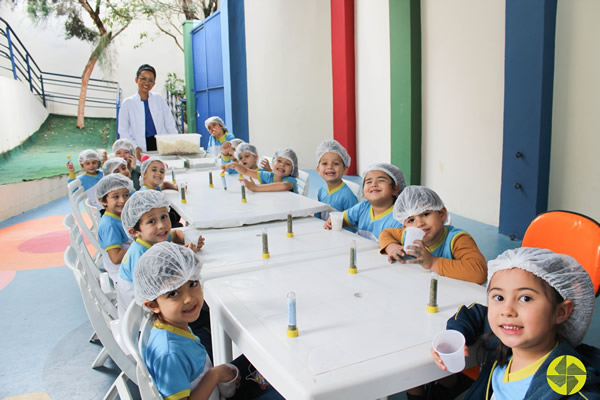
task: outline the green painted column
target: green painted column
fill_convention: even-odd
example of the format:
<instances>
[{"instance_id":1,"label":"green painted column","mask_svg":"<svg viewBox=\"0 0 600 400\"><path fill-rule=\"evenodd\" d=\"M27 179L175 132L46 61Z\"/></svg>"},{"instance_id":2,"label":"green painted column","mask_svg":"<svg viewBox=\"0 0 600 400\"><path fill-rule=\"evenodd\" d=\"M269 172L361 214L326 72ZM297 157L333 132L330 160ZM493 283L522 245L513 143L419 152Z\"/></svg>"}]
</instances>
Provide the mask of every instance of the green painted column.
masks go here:
<instances>
[{"instance_id":1,"label":"green painted column","mask_svg":"<svg viewBox=\"0 0 600 400\"><path fill-rule=\"evenodd\" d=\"M422 132L421 115L421 29L420 0L389 0L390 26L391 117L391 161L403 171L408 185L420 184L421 178L421 136Z\"/></svg>"},{"instance_id":2,"label":"green painted column","mask_svg":"<svg viewBox=\"0 0 600 400\"><path fill-rule=\"evenodd\" d=\"M185 84L186 98L187 124L188 132L193 133L197 133L196 118L195 91L194 79L193 54L191 32L196 25L202 21L188 20L183 22L184 61L185 67Z\"/></svg>"}]
</instances>

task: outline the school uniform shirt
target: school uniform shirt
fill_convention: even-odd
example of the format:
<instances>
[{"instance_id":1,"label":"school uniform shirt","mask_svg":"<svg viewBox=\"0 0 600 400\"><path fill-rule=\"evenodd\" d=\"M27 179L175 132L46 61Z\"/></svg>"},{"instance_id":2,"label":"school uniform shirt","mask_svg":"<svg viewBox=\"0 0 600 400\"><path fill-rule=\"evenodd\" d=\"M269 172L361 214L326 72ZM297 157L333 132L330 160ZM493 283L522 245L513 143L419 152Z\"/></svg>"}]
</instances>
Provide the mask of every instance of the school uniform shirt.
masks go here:
<instances>
[{"instance_id":1,"label":"school uniform shirt","mask_svg":"<svg viewBox=\"0 0 600 400\"><path fill-rule=\"evenodd\" d=\"M356 229L359 233L362 231L370 232L377 241L382 230L389 228L402 228L401 224L393 218L393 205L388 209L382 213L376 216L373 215L372 207L368 200L363 200L363 201L344 211L344 221L352 228ZM365 236L364 233L360 236Z\"/></svg>"},{"instance_id":2,"label":"school uniform shirt","mask_svg":"<svg viewBox=\"0 0 600 400\"><path fill-rule=\"evenodd\" d=\"M113 264L107 252L113 249L128 249L131 243L131 241L124 231L120 216L107 211L106 210L100 221L98 228L98 239L99 243L102 248L102 254L104 266L110 277L113 282L118 282L120 264Z\"/></svg>"},{"instance_id":3,"label":"school uniform shirt","mask_svg":"<svg viewBox=\"0 0 600 400\"><path fill-rule=\"evenodd\" d=\"M229 132L225 132L222 136L217 139L214 136L210 135L207 146L207 152L217 158L222 151L222 145L226 142L235 139L235 136Z\"/></svg>"},{"instance_id":4,"label":"school uniform shirt","mask_svg":"<svg viewBox=\"0 0 600 400\"><path fill-rule=\"evenodd\" d=\"M76 177L74 173L69 173L69 177L67 181L69 183L76 179L80 180L82 186L85 193L89 200L90 204L99 209L99 210L104 208L101 204L96 197L96 190L95 185L102 179L103 175L103 170L98 169L95 174L84 173Z\"/></svg>"},{"instance_id":5,"label":"school uniform shirt","mask_svg":"<svg viewBox=\"0 0 600 400\"><path fill-rule=\"evenodd\" d=\"M463 231L452 226L444 226L444 233L438 242L426 248L431 254L438 257L433 265L440 275L480 284L485 283L487 279L487 264L485 259L471 235ZM381 232L379 240L381 254L385 254L385 248L392 243L403 245L404 241L405 231L402 227L401 229L387 229Z\"/></svg>"},{"instance_id":6,"label":"school uniform shirt","mask_svg":"<svg viewBox=\"0 0 600 400\"><path fill-rule=\"evenodd\" d=\"M155 322L147 346L144 359L149 372L153 378L159 392L166 400L176 400L190 396L192 391L196 388L204 376L213 366L205 348L200 341L189 329L185 330L159 322ZM208 400L219 400L219 392L216 386Z\"/></svg>"},{"instance_id":7,"label":"school uniform shirt","mask_svg":"<svg viewBox=\"0 0 600 400\"><path fill-rule=\"evenodd\" d=\"M337 187L330 191L327 184L320 187L318 193L318 199L319 201L330 205L335 211L343 211L352 207L358 203L357 197L347 185L343 182ZM328 212L324 212L315 214L315 217L324 219L325 221L328 217Z\"/></svg>"},{"instance_id":8,"label":"school uniform shirt","mask_svg":"<svg viewBox=\"0 0 600 400\"><path fill-rule=\"evenodd\" d=\"M147 151L146 144L146 134L144 102L141 99L139 92L123 100L119 111L118 132L120 138L126 138L133 142L135 147L140 147L144 152ZM157 135L168 134L178 134L177 128L171 112L168 106L162 97L158 94L150 92L148 99L148 105L156 131Z\"/></svg>"},{"instance_id":9,"label":"school uniform shirt","mask_svg":"<svg viewBox=\"0 0 600 400\"><path fill-rule=\"evenodd\" d=\"M221 153L220 153L218 157L223 165L226 164L233 162L233 158L230 156L226 156ZM233 168L229 168L226 170L228 174L237 174L238 172Z\"/></svg>"},{"instance_id":10,"label":"school uniform shirt","mask_svg":"<svg viewBox=\"0 0 600 400\"><path fill-rule=\"evenodd\" d=\"M264 184L269 184L274 183L274 173L272 172L262 171L258 170L257 176L259 183ZM297 186L297 179L293 177L289 176L282 178L282 182L288 182L292 183L293 187L293 191L294 193L298 193Z\"/></svg>"},{"instance_id":11,"label":"school uniform shirt","mask_svg":"<svg viewBox=\"0 0 600 400\"><path fill-rule=\"evenodd\" d=\"M520 399L524 398L531 384L533 377L543 362L547 359L551 352L550 351L535 362L513 373L509 373L512 362L512 357L507 365L496 367L492 373L492 379L493 397L497 400L507 400Z\"/></svg>"}]
</instances>

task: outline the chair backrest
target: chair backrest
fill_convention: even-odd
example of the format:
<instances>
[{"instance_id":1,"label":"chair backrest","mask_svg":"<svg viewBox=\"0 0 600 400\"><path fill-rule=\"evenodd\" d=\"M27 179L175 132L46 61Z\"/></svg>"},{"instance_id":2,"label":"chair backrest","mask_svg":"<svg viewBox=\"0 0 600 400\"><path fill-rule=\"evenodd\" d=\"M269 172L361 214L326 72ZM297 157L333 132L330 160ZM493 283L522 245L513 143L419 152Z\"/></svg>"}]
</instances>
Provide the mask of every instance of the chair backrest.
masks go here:
<instances>
[{"instance_id":1,"label":"chair backrest","mask_svg":"<svg viewBox=\"0 0 600 400\"><path fill-rule=\"evenodd\" d=\"M91 220L93 225L91 229L90 229L97 237L98 228L100 221L100 220L102 216L99 209L95 206L91 204L89 198L85 197L87 198L84 201L85 209L89 216Z\"/></svg>"},{"instance_id":2,"label":"chair backrest","mask_svg":"<svg viewBox=\"0 0 600 400\"><path fill-rule=\"evenodd\" d=\"M545 248L555 252L572 256L584 267L591 277L597 297L600 293L600 224L587 216L568 211L551 211L539 215L531 222L525 233L522 243L523 247Z\"/></svg>"},{"instance_id":3,"label":"chair backrest","mask_svg":"<svg viewBox=\"0 0 600 400\"><path fill-rule=\"evenodd\" d=\"M90 322L96 334L109 356L127 377L137 384L137 378L135 374L135 362L124 351L117 339L117 333L120 337L120 332L114 332L111 328L111 322L115 321L104 310L96 299L93 291L90 286L92 279L89 283L81 272L83 267L72 246L68 246L64 258L67 265L73 272L81 293L82 299Z\"/></svg>"},{"instance_id":4,"label":"chair backrest","mask_svg":"<svg viewBox=\"0 0 600 400\"><path fill-rule=\"evenodd\" d=\"M63 225L69 229L70 239L72 251L76 254L79 270L85 280L92 291L98 303L110 317L112 319L118 319L118 311L114 303L116 299L116 291L110 284L108 273L100 271L88 252L78 227L74 220L73 216L68 214L63 221Z\"/></svg>"},{"instance_id":5,"label":"chair backrest","mask_svg":"<svg viewBox=\"0 0 600 400\"><path fill-rule=\"evenodd\" d=\"M355 195L357 198L358 202L362 201L363 200L362 189L361 185L356 183L349 180L343 179L343 181L350 189Z\"/></svg>"},{"instance_id":6,"label":"chair backrest","mask_svg":"<svg viewBox=\"0 0 600 400\"><path fill-rule=\"evenodd\" d=\"M308 196L309 190L309 174L303 170L299 170L298 173L297 184L298 194L300 194L304 196Z\"/></svg>"},{"instance_id":7,"label":"chair backrest","mask_svg":"<svg viewBox=\"0 0 600 400\"><path fill-rule=\"evenodd\" d=\"M126 311L121 324L121 335L124 344L128 352L133 355L136 362L136 372L140 393L143 400L163 400L162 396L160 395L152 378L146 366L142 355L145 350L152 326L152 321L149 315L145 313L142 307L133 300Z\"/></svg>"},{"instance_id":8,"label":"chair backrest","mask_svg":"<svg viewBox=\"0 0 600 400\"><path fill-rule=\"evenodd\" d=\"M80 181L77 179L68 184L68 189L69 199L73 214L84 236L96 249L99 254L101 250L101 247L97 239L97 227L94 226L94 218L90 216L91 223L90 227L83 217L82 208L86 214L91 215L91 210L90 212L85 203L87 196L84 191Z\"/></svg>"}]
</instances>

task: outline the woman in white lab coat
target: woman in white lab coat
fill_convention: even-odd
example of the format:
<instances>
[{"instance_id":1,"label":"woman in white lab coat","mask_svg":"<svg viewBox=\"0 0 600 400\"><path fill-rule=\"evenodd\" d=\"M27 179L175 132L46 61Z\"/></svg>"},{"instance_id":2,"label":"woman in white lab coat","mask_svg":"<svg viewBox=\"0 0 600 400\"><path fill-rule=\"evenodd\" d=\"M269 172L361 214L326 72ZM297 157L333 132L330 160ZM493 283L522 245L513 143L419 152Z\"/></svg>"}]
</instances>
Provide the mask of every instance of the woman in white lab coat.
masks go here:
<instances>
[{"instance_id":1,"label":"woman in white lab coat","mask_svg":"<svg viewBox=\"0 0 600 400\"><path fill-rule=\"evenodd\" d=\"M132 96L125 99L122 103L119 112L118 133L121 138L126 138L132 141L136 148L136 153L154 150L156 150L156 142L155 135L159 134L177 134L177 128L171 112L165 101L159 94L153 93L151 91L155 84L156 76L156 72L154 68L148 64L144 64L138 68L135 80L138 87L138 92Z\"/></svg>"}]
</instances>

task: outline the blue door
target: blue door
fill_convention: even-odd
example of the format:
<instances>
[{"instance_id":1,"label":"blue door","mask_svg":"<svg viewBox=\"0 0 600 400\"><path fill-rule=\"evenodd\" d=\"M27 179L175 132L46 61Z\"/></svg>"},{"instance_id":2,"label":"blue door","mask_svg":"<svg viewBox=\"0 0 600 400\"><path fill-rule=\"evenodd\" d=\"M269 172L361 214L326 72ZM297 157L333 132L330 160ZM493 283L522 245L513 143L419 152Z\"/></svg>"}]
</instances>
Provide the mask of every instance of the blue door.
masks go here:
<instances>
[{"instance_id":1,"label":"blue door","mask_svg":"<svg viewBox=\"0 0 600 400\"><path fill-rule=\"evenodd\" d=\"M204 125L204 121L211 116L219 116L228 124L225 113L225 105L222 50L221 33L221 12L217 11L199 25L191 32L193 53L196 114L197 131L202 134L201 143L206 150L209 134Z\"/></svg>"}]
</instances>

